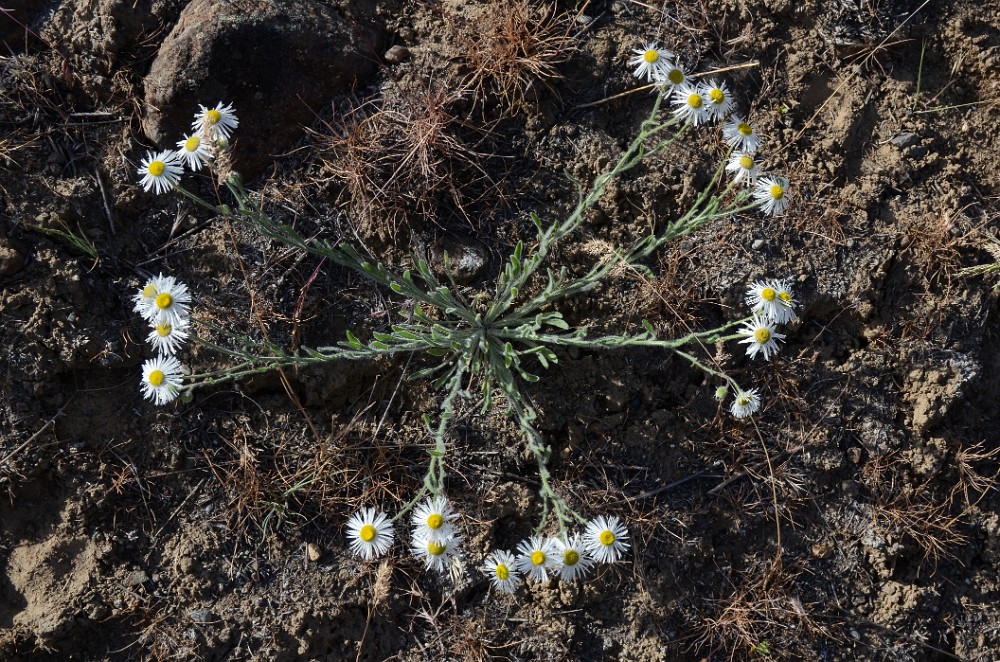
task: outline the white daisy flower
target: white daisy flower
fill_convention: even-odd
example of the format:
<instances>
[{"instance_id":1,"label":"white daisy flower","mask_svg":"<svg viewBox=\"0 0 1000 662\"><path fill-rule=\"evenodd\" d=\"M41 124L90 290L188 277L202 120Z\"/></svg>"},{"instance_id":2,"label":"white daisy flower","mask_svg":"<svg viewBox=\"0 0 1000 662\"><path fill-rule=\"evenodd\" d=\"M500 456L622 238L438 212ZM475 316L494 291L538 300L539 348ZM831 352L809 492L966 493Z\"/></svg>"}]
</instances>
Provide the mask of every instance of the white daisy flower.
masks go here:
<instances>
[{"instance_id":1,"label":"white daisy flower","mask_svg":"<svg viewBox=\"0 0 1000 662\"><path fill-rule=\"evenodd\" d=\"M154 300L159 292L156 286L155 279L151 279L133 297L134 305L134 310L147 320L152 318L153 314L151 310L155 308Z\"/></svg>"},{"instance_id":2,"label":"white daisy flower","mask_svg":"<svg viewBox=\"0 0 1000 662\"><path fill-rule=\"evenodd\" d=\"M457 514L452 509L447 499L443 497L437 496L428 499L414 510L411 519L414 529L413 533L414 537L421 537L430 540L446 540L454 534L454 528L451 522L457 518Z\"/></svg>"},{"instance_id":3,"label":"white daisy flower","mask_svg":"<svg viewBox=\"0 0 1000 662\"><path fill-rule=\"evenodd\" d=\"M581 535L577 534L567 539L555 539L560 555L559 578L563 581L573 582L586 576L594 562L587 552Z\"/></svg>"},{"instance_id":4,"label":"white daisy flower","mask_svg":"<svg viewBox=\"0 0 1000 662\"><path fill-rule=\"evenodd\" d=\"M588 523L584 533L584 545L589 554L595 561L603 563L613 563L619 561L630 546L628 542L628 531L620 522L618 517L614 516L609 517L599 516Z\"/></svg>"},{"instance_id":5,"label":"white daisy flower","mask_svg":"<svg viewBox=\"0 0 1000 662\"><path fill-rule=\"evenodd\" d=\"M780 324L790 322L796 318L795 308L796 302L792 293L790 284L786 281L777 281L776 286L778 294L778 301L779 305L778 310L784 314L775 313L775 322Z\"/></svg>"},{"instance_id":6,"label":"white daisy flower","mask_svg":"<svg viewBox=\"0 0 1000 662\"><path fill-rule=\"evenodd\" d=\"M169 324L163 323L156 324L147 337L148 341L160 355L174 356L189 336L188 332L189 322L183 319L180 324L173 326Z\"/></svg>"},{"instance_id":7,"label":"white daisy flower","mask_svg":"<svg viewBox=\"0 0 1000 662\"><path fill-rule=\"evenodd\" d=\"M137 173L142 176L140 182L146 192L153 190L155 194L167 192L178 182L183 172L183 167L174 152L168 151L163 151L156 153L150 151L142 161Z\"/></svg>"},{"instance_id":8,"label":"white daisy flower","mask_svg":"<svg viewBox=\"0 0 1000 662\"><path fill-rule=\"evenodd\" d=\"M707 104L709 119L712 121L721 121L728 115L734 104L733 99L724 81L720 83L713 79L701 85L701 92L707 99L709 103Z\"/></svg>"},{"instance_id":9,"label":"white daisy flower","mask_svg":"<svg viewBox=\"0 0 1000 662\"><path fill-rule=\"evenodd\" d=\"M376 512L375 508L367 507L357 512L350 518L347 524L347 536L350 542L350 549L357 556L370 560L386 553L392 545L394 538L394 532L391 520L384 512Z\"/></svg>"},{"instance_id":10,"label":"white daisy flower","mask_svg":"<svg viewBox=\"0 0 1000 662\"><path fill-rule=\"evenodd\" d=\"M725 169L732 174L734 183L744 182L748 186L753 184L758 176L759 170L753 155L746 152L733 152Z\"/></svg>"},{"instance_id":11,"label":"white daisy flower","mask_svg":"<svg viewBox=\"0 0 1000 662\"><path fill-rule=\"evenodd\" d=\"M758 353L762 353L765 360L769 360L772 354L778 353L779 349L777 341L785 339L784 335L776 332L774 324L770 321L759 316L755 316L752 320L748 322L740 329L739 334L747 337L739 341L740 344L748 344L747 353L753 359Z\"/></svg>"},{"instance_id":12,"label":"white daisy flower","mask_svg":"<svg viewBox=\"0 0 1000 662\"><path fill-rule=\"evenodd\" d=\"M558 571L559 559L559 551L553 539L544 539L540 536L533 536L527 540L521 542L518 546L517 570L528 579L537 582L544 582L548 580L548 571Z\"/></svg>"},{"instance_id":13,"label":"white daisy flower","mask_svg":"<svg viewBox=\"0 0 1000 662\"><path fill-rule=\"evenodd\" d=\"M151 400L157 405L163 405L169 403L179 395L182 384L180 379L183 369L177 358L160 356L149 360L143 364L142 381L142 389L144 397Z\"/></svg>"},{"instance_id":14,"label":"white daisy flower","mask_svg":"<svg viewBox=\"0 0 1000 662\"><path fill-rule=\"evenodd\" d=\"M709 119L708 108L709 101L702 93L701 88L685 83L674 89L672 99L674 108L673 115L683 121L690 121L693 126L706 123Z\"/></svg>"},{"instance_id":15,"label":"white daisy flower","mask_svg":"<svg viewBox=\"0 0 1000 662\"><path fill-rule=\"evenodd\" d=\"M520 573L517 569L515 556L505 549L491 553L487 558L482 569L490 579L495 589L508 594L514 593L521 579Z\"/></svg>"},{"instance_id":16,"label":"white daisy flower","mask_svg":"<svg viewBox=\"0 0 1000 662\"><path fill-rule=\"evenodd\" d=\"M199 110L192 125L192 130L207 140L221 139L228 140L232 132L239 124L232 104L225 105L220 101L213 110L199 104Z\"/></svg>"},{"instance_id":17,"label":"white daisy flower","mask_svg":"<svg viewBox=\"0 0 1000 662\"><path fill-rule=\"evenodd\" d=\"M654 42L645 42L641 49L633 49L634 57L629 60L628 65L635 67L633 74L636 78L644 78L650 82L655 81L662 75L666 75L666 69L673 56L668 50L661 48Z\"/></svg>"},{"instance_id":18,"label":"white daisy flower","mask_svg":"<svg viewBox=\"0 0 1000 662\"><path fill-rule=\"evenodd\" d=\"M789 285L784 281L756 281L749 286L746 297L746 303L751 309L753 314L758 315L776 324L785 324L795 319L794 300L791 294Z\"/></svg>"},{"instance_id":19,"label":"white daisy flower","mask_svg":"<svg viewBox=\"0 0 1000 662\"><path fill-rule=\"evenodd\" d=\"M443 573L448 570L453 559L458 556L461 538L453 536L445 539L430 539L423 536L415 535L411 544L411 548L414 555L425 563L425 569Z\"/></svg>"},{"instance_id":20,"label":"white daisy flower","mask_svg":"<svg viewBox=\"0 0 1000 662\"><path fill-rule=\"evenodd\" d=\"M761 141L754 127L738 116L734 115L723 125L723 136L727 143L736 150L742 151L746 153L755 153L759 146Z\"/></svg>"},{"instance_id":21,"label":"white daisy flower","mask_svg":"<svg viewBox=\"0 0 1000 662\"><path fill-rule=\"evenodd\" d=\"M745 418L750 416L759 410L761 405L761 401L758 393L758 389L754 388L747 391L738 391L730 408L731 414L737 418Z\"/></svg>"},{"instance_id":22,"label":"white daisy flower","mask_svg":"<svg viewBox=\"0 0 1000 662\"><path fill-rule=\"evenodd\" d=\"M170 276L164 276L160 274L143 290L142 294L153 291L150 287L155 288L155 295L145 309L144 317L153 325L165 324L174 327L179 327L188 319L191 296L187 286Z\"/></svg>"},{"instance_id":23,"label":"white daisy flower","mask_svg":"<svg viewBox=\"0 0 1000 662\"><path fill-rule=\"evenodd\" d=\"M657 76L654 81L657 85L666 92L677 88L689 82L688 74L678 62L670 61L665 64L661 74Z\"/></svg>"},{"instance_id":24,"label":"white daisy flower","mask_svg":"<svg viewBox=\"0 0 1000 662\"><path fill-rule=\"evenodd\" d=\"M773 216L783 213L788 206L787 188L789 184L788 180L781 177L762 176L756 181L753 193L754 199L765 214Z\"/></svg>"},{"instance_id":25,"label":"white daisy flower","mask_svg":"<svg viewBox=\"0 0 1000 662\"><path fill-rule=\"evenodd\" d=\"M178 159L184 162L192 171L197 171L211 159L210 145L197 134L192 134L177 142L178 149L176 153Z\"/></svg>"}]
</instances>

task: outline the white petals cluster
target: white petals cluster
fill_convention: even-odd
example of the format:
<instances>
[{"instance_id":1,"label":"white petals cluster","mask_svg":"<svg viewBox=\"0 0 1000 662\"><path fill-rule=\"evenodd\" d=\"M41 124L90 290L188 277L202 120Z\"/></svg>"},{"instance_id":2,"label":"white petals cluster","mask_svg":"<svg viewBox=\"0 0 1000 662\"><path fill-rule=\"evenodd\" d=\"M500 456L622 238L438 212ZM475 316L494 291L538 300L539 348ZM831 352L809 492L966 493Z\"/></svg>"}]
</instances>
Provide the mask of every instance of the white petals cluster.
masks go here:
<instances>
[{"instance_id":1,"label":"white petals cluster","mask_svg":"<svg viewBox=\"0 0 1000 662\"><path fill-rule=\"evenodd\" d=\"M584 579L596 563L614 563L622 559L630 546L628 531L617 517L599 516L587 524L583 533L554 537L532 536L518 544L515 554L505 550L495 551L487 557L482 570L492 583L494 588L503 593L513 593L522 579L538 583L554 578L568 583Z\"/></svg>"},{"instance_id":2,"label":"white petals cluster","mask_svg":"<svg viewBox=\"0 0 1000 662\"><path fill-rule=\"evenodd\" d=\"M681 122L697 126L719 122L723 123L722 133L726 144L733 150L725 169L731 174L733 182L751 187L754 204L764 215L775 216L784 213L789 203L788 193L789 181L782 177L761 173L758 159L755 155L762 141L753 125L741 115L735 113L736 103L725 81L716 79L698 82L690 80L689 75L671 52L654 42L644 42L640 48L632 50L633 56L628 62L636 78L652 82L668 98L674 117Z\"/></svg>"},{"instance_id":3,"label":"white petals cluster","mask_svg":"<svg viewBox=\"0 0 1000 662\"><path fill-rule=\"evenodd\" d=\"M158 405L167 404L178 396L181 390L181 376L183 368L175 356L189 336L191 295L188 287L171 276L161 274L150 279L133 297L134 309L151 327L147 340L157 353L157 358L146 361L143 366L142 387L144 396Z\"/></svg>"},{"instance_id":4,"label":"white petals cluster","mask_svg":"<svg viewBox=\"0 0 1000 662\"><path fill-rule=\"evenodd\" d=\"M141 176L140 183L146 192L152 191L157 195L171 190L180 179L184 167L174 152L168 151L155 152L149 151L137 172Z\"/></svg>"},{"instance_id":5,"label":"white petals cluster","mask_svg":"<svg viewBox=\"0 0 1000 662\"><path fill-rule=\"evenodd\" d=\"M415 507L411 517L412 526L410 547L412 554L423 564L424 569L444 573L456 570L456 562L461 559L461 537L456 534L455 521L457 517L448 500L442 496L434 496ZM354 555L365 560L371 560L385 555L394 544L395 534L392 519L385 513L369 507L361 509L348 520L346 533L350 548Z\"/></svg>"},{"instance_id":6,"label":"white petals cluster","mask_svg":"<svg viewBox=\"0 0 1000 662\"><path fill-rule=\"evenodd\" d=\"M152 191L157 195L171 190L178 184L186 166L194 172L210 165L213 159L225 149L232 133L239 123L232 105L219 102L213 109L200 105L192 125L192 133L184 137L176 143L176 149L157 152L148 152L137 171L141 178L140 183L147 192Z\"/></svg>"},{"instance_id":7,"label":"white petals cluster","mask_svg":"<svg viewBox=\"0 0 1000 662\"><path fill-rule=\"evenodd\" d=\"M795 310L796 302L789 282L785 280L759 280L750 284L745 295L745 302L751 309L752 317L739 329L738 334L743 337L738 343L747 345L746 354L752 358L760 354L767 361L780 350L778 342L785 340L785 335L777 331L777 326L793 321L797 316ZM743 390L738 388L729 412L736 418L746 418L756 413L761 408L761 399L757 389Z\"/></svg>"},{"instance_id":8,"label":"white petals cluster","mask_svg":"<svg viewBox=\"0 0 1000 662\"><path fill-rule=\"evenodd\" d=\"M394 539L394 530L391 520L384 512L378 511L374 508L369 507L362 509L351 517L347 523L347 536L351 551L357 556L366 560L370 560L386 553L392 546Z\"/></svg>"}]
</instances>

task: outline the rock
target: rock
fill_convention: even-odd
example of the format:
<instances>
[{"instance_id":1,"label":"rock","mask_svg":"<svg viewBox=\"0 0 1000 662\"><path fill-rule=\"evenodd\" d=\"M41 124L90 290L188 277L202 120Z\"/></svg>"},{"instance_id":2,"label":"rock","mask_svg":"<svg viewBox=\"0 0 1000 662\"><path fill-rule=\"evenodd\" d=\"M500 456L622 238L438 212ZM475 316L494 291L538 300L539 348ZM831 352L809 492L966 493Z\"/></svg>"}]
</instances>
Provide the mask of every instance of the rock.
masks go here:
<instances>
[{"instance_id":1,"label":"rock","mask_svg":"<svg viewBox=\"0 0 1000 662\"><path fill-rule=\"evenodd\" d=\"M126 577L124 581L125 586L132 587L143 584L149 580L148 574L142 570L136 570L129 573Z\"/></svg>"},{"instance_id":2,"label":"rock","mask_svg":"<svg viewBox=\"0 0 1000 662\"><path fill-rule=\"evenodd\" d=\"M10 276L15 274L22 270L25 264L25 259L22 253L4 240L0 240L0 276Z\"/></svg>"},{"instance_id":3,"label":"rock","mask_svg":"<svg viewBox=\"0 0 1000 662\"><path fill-rule=\"evenodd\" d=\"M447 271L456 283L462 285L468 284L476 280L483 275L489 264L487 250L481 243L469 237L450 235L442 239L433 249L432 258L436 270L440 273L446 273L444 258L447 254L448 267Z\"/></svg>"},{"instance_id":4,"label":"rock","mask_svg":"<svg viewBox=\"0 0 1000 662\"><path fill-rule=\"evenodd\" d=\"M189 612L189 616L192 622L199 624L208 624L217 620L216 616L208 609L194 609Z\"/></svg>"},{"instance_id":5,"label":"rock","mask_svg":"<svg viewBox=\"0 0 1000 662\"><path fill-rule=\"evenodd\" d=\"M890 139L890 142L897 147L902 149L917 144L920 140L919 136L911 132L902 132Z\"/></svg>"},{"instance_id":6,"label":"rock","mask_svg":"<svg viewBox=\"0 0 1000 662\"><path fill-rule=\"evenodd\" d=\"M320 560L322 556L322 552L321 548L317 545L313 543L308 543L306 548L307 554L308 559L313 562Z\"/></svg>"},{"instance_id":7,"label":"rock","mask_svg":"<svg viewBox=\"0 0 1000 662\"><path fill-rule=\"evenodd\" d=\"M405 46L397 45L393 45L384 55L384 60L391 64L398 64L406 61L410 59L411 55L410 51Z\"/></svg>"},{"instance_id":8,"label":"rock","mask_svg":"<svg viewBox=\"0 0 1000 662\"><path fill-rule=\"evenodd\" d=\"M232 103L241 122L234 135L234 167L247 181L258 175L302 133L301 126L314 120L314 110L323 106L331 97L356 87L375 72L377 64L371 54L380 41L374 31L346 20L331 6L312 0L291 0L279 3L262 0L193 0L183 11L178 22L162 44L144 82L146 114L142 125L147 136L162 147L171 148L190 128L199 104L212 108L220 101Z\"/></svg>"}]
</instances>

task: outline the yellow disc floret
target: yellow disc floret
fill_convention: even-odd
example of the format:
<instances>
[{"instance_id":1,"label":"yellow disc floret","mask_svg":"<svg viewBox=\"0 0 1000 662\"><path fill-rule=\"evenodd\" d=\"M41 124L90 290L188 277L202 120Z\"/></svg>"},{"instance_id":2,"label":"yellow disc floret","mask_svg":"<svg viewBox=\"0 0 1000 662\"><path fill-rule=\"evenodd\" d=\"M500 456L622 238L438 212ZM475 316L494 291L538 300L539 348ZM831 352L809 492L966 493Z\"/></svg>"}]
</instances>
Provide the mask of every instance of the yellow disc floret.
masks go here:
<instances>
[{"instance_id":1,"label":"yellow disc floret","mask_svg":"<svg viewBox=\"0 0 1000 662\"><path fill-rule=\"evenodd\" d=\"M157 295L158 291L154 284L150 283L145 286L142 291L143 297L148 298L153 298Z\"/></svg>"},{"instance_id":2,"label":"yellow disc floret","mask_svg":"<svg viewBox=\"0 0 1000 662\"><path fill-rule=\"evenodd\" d=\"M429 528L433 530L440 529L444 523L444 519L441 514L433 513L427 517L426 523Z\"/></svg>"},{"instance_id":3,"label":"yellow disc floret","mask_svg":"<svg viewBox=\"0 0 1000 662\"><path fill-rule=\"evenodd\" d=\"M162 176L165 170L165 166L164 162L158 160L154 160L147 166L147 171L150 176L157 177Z\"/></svg>"},{"instance_id":4,"label":"yellow disc floret","mask_svg":"<svg viewBox=\"0 0 1000 662\"><path fill-rule=\"evenodd\" d=\"M497 564L495 573L497 578L501 581L507 581L510 575L508 567L504 564Z\"/></svg>"},{"instance_id":5,"label":"yellow disc floret","mask_svg":"<svg viewBox=\"0 0 1000 662\"><path fill-rule=\"evenodd\" d=\"M199 148L200 144L200 138L197 136L190 136L184 143L184 147L185 151L190 152L195 152Z\"/></svg>"},{"instance_id":6,"label":"yellow disc floret","mask_svg":"<svg viewBox=\"0 0 1000 662\"><path fill-rule=\"evenodd\" d=\"M760 327L755 331L754 336L756 342L763 345L769 342L771 338L771 334L770 330L764 327Z\"/></svg>"},{"instance_id":7,"label":"yellow disc floret","mask_svg":"<svg viewBox=\"0 0 1000 662\"><path fill-rule=\"evenodd\" d=\"M221 113L218 110L212 109L206 112L206 117L207 121L211 124L216 124L220 121L222 117Z\"/></svg>"},{"instance_id":8,"label":"yellow disc floret","mask_svg":"<svg viewBox=\"0 0 1000 662\"><path fill-rule=\"evenodd\" d=\"M613 532L609 530L605 530L600 533L599 540L601 544L605 546L609 546L613 545L616 539Z\"/></svg>"},{"instance_id":9,"label":"yellow disc floret","mask_svg":"<svg viewBox=\"0 0 1000 662\"><path fill-rule=\"evenodd\" d=\"M576 565L579 561L580 557L578 552L572 549L568 549L564 551L563 557L563 561L564 565L568 566L572 566Z\"/></svg>"},{"instance_id":10,"label":"yellow disc floret","mask_svg":"<svg viewBox=\"0 0 1000 662\"><path fill-rule=\"evenodd\" d=\"M376 530L374 526L370 524L365 524L360 530L358 536L362 541L367 542L371 542L375 539L376 535Z\"/></svg>"},{"instance_id":11,"label":"yellow disc floret","mask_svg":"<svg viewBox=\"0 0 1000 662\"><path fill-rule=\"evenodd\" d=\"M700 94L696 93L693 93L689 95L687 102L689 106L696 109L702 107L703 100Z\"/></svg>"},{"instance_id":12,"label":"yellow disc floret","mask_svg":"<svg viewBox=\"0 0 1000 662\"><path fill-rule=\"evenodd\" d=\"M712 102L717 105L722 104L725 100L725 94L720 88L714 88L710 91L709 95Z\"/></svg>"},{"instance_id":13,"label":"yellow disc floret","mask_svg":"<svg viewBox=\"0 0 1000 662\"><path fill-rule=\"evenodd\" d=\"M445 553L446 549L446 545L444 543L435 541L430 541L427 545L427 552L432 556L439 556Z\"/></svg>"},{"instance_id":14,"label":"yellow disc floret","mask_svg":"<svg viewBox=\"0 0 1000 662\"><path fill-rule=\"evenodd\" d=\"M655 49L651 49L644 52L643 57L644 61L651 64L657 62L659 59L659 53Z\"/></svg>"},{"instance_id":15,"label":"yellow disc floret","mask_svg":"<svg viewBox=\"0 0 1000 662\"><path fill-rule=\"evenodd\" d=\"M160 370L153 370L149 375L149 382L153 387L158 387L164 382L165 376L164 372Z\"/></svg>"},{"instance_id":16,"label":"yellow disc floret","mask_svg":"<svg viewBox=\"0 0 1000 662\"><path fill-rule=\"evenodd\" d=\"M778 295L782 302L787 303L785 304L790 304L792 300L792 296L787 292L783 291Z\"/></svg>"},{"instance_id":17,"label":"yellow disc floret","mask_svg":"<svg viewBox=\"0 0 1000 662\"><path fill-rule=\"evenodd\" d=\"M761 290L761 298L766 301L770 302L774 301L777 295L774 289L768 287Z\"/></svg>"},{"instance_id":18,"label":"yellow disc floret","mask_svg":"<svg viewBox=\"0 0 1000 662\"><path fill-rule=\"evenodd\" d=\"M544 564L546 560L546 554L538 549L531 554L531 561L534 566L540 566Z\"/></svg>"},{"instance_id":19,"label":"yellow disc floret","mask_svg":"<svg viewBox=\"0 0 1000 662\"><path fill-rule=\"evenodd\" d=\"M747 155L742 155L739 160L739 163L742 168L746 170L749 170L753 168L754 164L753 158Z\"/></svg>"},{"instance_id":20,"label":"yellow disc floret","mask_svg":"<svg viewBox=\"0 0 1000 662\"><path fill-rule=\"evenodd\" d=\"M775 200L781 200L784 196L784 189L779 185L775 184L770 187L769 192L770 196Z\"/></svg>"},{"instance_id":21,"label":"yellow disc floret","mask_svg":"<svg viewBox=\"0 0 1000 662\"><path fill-rule=\"evenodd\" d=\"M745 122L741 122L737 128L739 133L745 137L749 137L753 132L752 126Z\"/></svg>"},{"instance_id":22,"label":"yellow disc floret","mask_svg":"<svg viewBox=\"0 0 1000 662\"><path fill-rule=\"evenodd\" d=\"M684 80L684 76L683 72L679 69L675 68L670 71L668 75L668 78L672 84L676 85L680 85Z\"/></svg>"},{"instance_id":23,"label":"yellow disc floret","mask_svg":"<svg viewBox=\"0 0 1000 662\"><path fill-rule=\"evenodd\" d=\"M160 324L156 326L156 331L159 337L165 337L169 335L172 331L172 326L168 324Z\"/></svg>"},{"instance_id":24,"label":"yellow disc floret","mask_svg":"<svg viewBox=\"0 0 1000 662\"><path fill-rule=\"evenodd\" d=\"M171 294L165 292L156 296L155 305L160 309L167 309L171 307L173 303L173 298Z\"/></svg>"}]
</instances>

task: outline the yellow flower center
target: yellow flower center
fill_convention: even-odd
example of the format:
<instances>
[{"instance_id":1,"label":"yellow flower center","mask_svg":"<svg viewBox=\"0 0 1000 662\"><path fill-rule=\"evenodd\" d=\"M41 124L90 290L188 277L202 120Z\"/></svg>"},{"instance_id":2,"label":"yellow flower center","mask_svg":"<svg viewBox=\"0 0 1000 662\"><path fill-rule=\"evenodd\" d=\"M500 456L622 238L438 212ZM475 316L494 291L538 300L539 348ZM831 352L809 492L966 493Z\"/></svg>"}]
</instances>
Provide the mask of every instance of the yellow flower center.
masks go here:
<instances>
[{"instance_id":1,"label":"yellow flower center","mask_svg":"<svg viewBox=\"0 0 1000 662\"><path fill-rule=\"evenodd\" d=\"M600 543L604 546L609 546L613 545L616 539L614 534L609 530L605 530L600 533L599 539Z\"/></svg>"},{"instance_id":2,"label":"yellow flower center","mask_svg":"<svg viewBox=\"0 0 1000 662\"><path fill-rule=\"evenodd\" d=\"M778 295L782 302L787 303L785 304L790 304L792 300L792 296L787 292L783 291Z\"/></svg>"},{"instance_id":3,"label":"yellow flower center","mask_svg":"<svg viewBox=\"0 0 1000 662\"><path fill-rule=\"evenodd\" d=\"M168 293L164 292L156 296L155 305L160 309L167 309L171 307L173 302L173 297Z\"/></svg>"},{"instance_id":4,"label":"yellow flower center","mask_svg":"<svg viewBox=\"0 0 1000 662\"><path fill-rule=\"evenodd\" d=\"M147 166L147 171L150 176L157 177L162 176L165 170L165 165L162 161L154 160Z\"/></svg>"},{"instance_id":5,"label":"yellow flower center","mask_svg":"<svg viewBox=\"0 0 1000 662\"><path fill-rule=\"evenodd\" d=\"M428 516L426 521L427 525L430 529L435 530L439 529L443 526L444 522L444 518L439 513L435 513Z\"/></svg>"},{"instance_id":6,"label":"yellow flower center","mask_svg":"<svg viewBox=\"0 0 1000 662\"><path fill-rule=\"evenodd\" d=\"M499 580L504 581L508 580L509 576L509 570L507 566L503 564L497 564L496 569L496 575Z\"/></svg>"},{"instance_id":7,"label":"yellow flower center","mask_svg":"<svg viewBox=\"0 0 1000 662\"><path fill-rule=\"evenodd\" d=\"M766 328L762 327L757 329L754 334L755 341L760 344L764 344L768 343L771 338L771 332Z\"/></svg>"},{"instance_id":8,"label":"yellow flower center","mask_svg":"<svg viewBox=\"0 0 1000 662\"><path fill-rule=\"evenodd\" d=\"M764 288L761 292L761 298L766 301L770 302L774 301L777 295L775 291L771 288Z\"/></svg>"},{"instance_id":9,"label":"yellow flower center","mask_svg":"<svg viewBox=\"0 0 1000 662\"><path fill-rule=\"evenodd\" d=\"M366 524L362 526L359 532L359 537L362 541L367 543L373 541L376 536L376 530L374 526L370 524Z\"/></svg>"},{"instance_id":10,"label":"yellow flower center","mask_svg":"<svg viewBox=\"0 0 1000 662\"><path fill-rule=\"evenodd\" d=\"M545 553L539 550L537 550L532 553L530 558L533 565L536 566L540 566L544 564L546 560L546 556Z\"/></svg>"},{"instance_id":11,"label":"yellow flower center","mask_svg":"<svg viewBox=\"0 0 1000 662\"><path fill-rule=\"evenodd\" d=\"M754 165L753 159L747 155L743 155L739 160L740 165L743 169L748 170L752 169Z\"/></svg>"},{"instance_id":12,"label":"yellow flower center","mask_svg":"<svg viewBox=\"0 0 1000 662\"><path fill-rule=\"evenodd\" d=\"M197 136L190 136L184 143L184 149L188 152L195 152L199 148L200 144L200 138Z\"/></svg>"},{"instance_id":13,"label":"yellow flower center","mask_svg":"<svg viewBox=\"0 0 1000 662\"><path fill-rule=\"evenodd\" d=\"M725 94L721 89L717 88L713 88L709 94L710 98L714 104L718 105L723 103L725 100Z\"/></svg>"},{"instance_id":14,"label":"yellow flower center","mask_svg":"<svg viewBox=\"0 0 1000 662\"><path fill-rule=\"evenodd\" d=\"M739 133L745 137L748 137L752 135L753 131L752 127L748 123L744 122L738 125L737 129Z\"/></svg>"},{"instance_id":15,"label":"yellow flower center","mask_svg":"<svg viewBox=\"0 0 1000 662\"><path fill-rule=\"evenodd\" d=\"M680 85L684 80L684 76L683 72L679 69L675 68L668 73L668 78L672 84L676 85Z\"/></svg>"},{"instance_id":16,"label":"yellow flower center","mask_svg":"<svg viewBox=\"0 0 1000 662\"><path fill-rule=\"evenodd\" d=\"M159 370L153 370L149 376L149 383L155 387L159 387L163 382L165 378L163 371Z\"/></svg>"},{"instance_id":17,"label":"yellow flower center","mask_svg":"<svg viewBox=\"0 0 1000 662\"><path fill-rule=\"evenodd\" d=\"M169 335L172 331L172 326L168 324L161 324L156 326L156 331L159 337L165 337Z\"/></svg>"},{"instance_id":18,"label":"yellow flower center","mask_svg":"<svg viewBox=\"0 0 1000 662\"><path fill-rule=\"evenodd\" d=\"M649 49L643 55L644 62L652 64L659 60L659 53L653 49Z\"/></svg>"},{"instance_id":19,"label":"yellow flower center","mask_svg":"<svg viewBox=\"0 0 1000 662\"><path fill-rule=\"evenodd\" d=\"M218 110L212 109L206 112L206 117L207 121L211 124L216 124L220 121L222 117L221 113Z\"/></svg>"},{"instance_id":20,"label":"yellow flower center","mask_svg":"<svg viewBox=\"0 0 1000 662\"><path fill-rule=\"evenodd\" d=\"M430 541L427 545L427 551L430 555L435 556L439 556L445 553L446 549L446 545L444 543L435 541Z\"/></svg>"},{"instance_id":21,"label":"yellow flower center","mask_svg":"<svg viewBox=\"0 0 1000 662\"><path fill-rule=\"evenodd\" d=\"M143 297L148 298L154 298L157 294L157 288L151 283L145 286L142 291Z\"/></svg>"},{"instance_id":22,"label":"yellow flower center","mask_svg":"<svg viewBox=\"0 0 1000 662\"><path fill-rule=\"evenodd\" d=\"M563 557L563 561L564 565L568 566L572 566L576 565L579 561L579 554L577 551L570 549L564 551Z\"/></svg>"},{"instance_id":23,"label":"yellow flower center","mask_svg":"<svg viewBox=\"0 0 1000 662\"><path fill-rule=\"evenodd\" d=\"M784 189L779 185L775 184L770 187L769 192L770 196L775 200L781 200L784 195Z\"/></svg>"},{"instance_id":24,"label":"yellow flower center","mask_svg":"<svg viewBox=\"0 0 1000 662\"><path fill-rule=\"evenodd\" d=\"M696 109L701 107L703 102L701 95L697 93L693 93L689 95L687 102L689 106Z\"/></svg>"},{"instance_id":25,"label":"yellow flower center","mask_svg":"<svg viewBox=\"0 0 1000 662\"><path fill-rule=\"evenodd\" d=\"M750 406L751 402L751 396L744 394L737 397L737 404L742 407Z\"/></svg>"}]
</instances>

